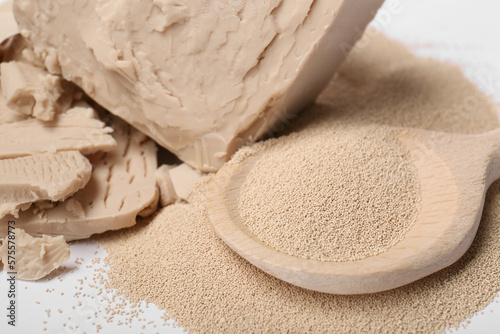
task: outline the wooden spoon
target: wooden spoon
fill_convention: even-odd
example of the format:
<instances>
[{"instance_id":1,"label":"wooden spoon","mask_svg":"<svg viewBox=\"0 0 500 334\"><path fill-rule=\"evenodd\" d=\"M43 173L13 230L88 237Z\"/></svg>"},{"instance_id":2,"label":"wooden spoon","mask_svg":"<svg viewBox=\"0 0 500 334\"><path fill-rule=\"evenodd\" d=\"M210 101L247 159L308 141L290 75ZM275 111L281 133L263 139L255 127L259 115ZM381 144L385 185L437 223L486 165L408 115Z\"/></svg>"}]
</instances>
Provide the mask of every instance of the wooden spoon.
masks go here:
<instances>
[{"instance_id":1,"label":"wooden spoon","mask_svg":"<svg viewBox=\"0 0 500 334\"><path fill-rule=\"evenodd\" d=\"M239 191L248 173L259 158L258 154L240 163L227 163L217 174L209 185L208 211L211 223L219 237L241 256L267 273L292 284L308 289L334 294L358 294L379 292L402 286L422 278L450 265L459 259L471 245L477 230L484 202L486 190L493 181L500 177L500 129L479 135L446 134L414 129L394 130L402 144L406 146L417 169L421 192L421 206L416 221L407 233L404 239L381 254L356 261L338 262L326 262L293 256L270 247L253 234L243 222L238 211Z\"/></svg>"}]
</instances>

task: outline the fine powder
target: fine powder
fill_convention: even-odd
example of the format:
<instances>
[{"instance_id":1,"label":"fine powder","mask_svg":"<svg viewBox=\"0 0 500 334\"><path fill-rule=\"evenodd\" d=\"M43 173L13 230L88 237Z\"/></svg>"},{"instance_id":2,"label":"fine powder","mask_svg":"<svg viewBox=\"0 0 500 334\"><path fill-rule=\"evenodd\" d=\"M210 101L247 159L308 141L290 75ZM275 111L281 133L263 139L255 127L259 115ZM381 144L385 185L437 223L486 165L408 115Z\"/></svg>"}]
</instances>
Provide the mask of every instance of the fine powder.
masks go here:
<instances>
[{"instance_id":1,"label":"fine powder","mask_svg":"<svg viewBox=\"0 0 500 334\"><path fill-rule=\"evenodd\" d=\"M267 275L238 256L217 237L210 226L206 212L205 189L210 175L202 181L190 197L190 204L175 204L164 209L154 217L130 229L97 237L105 244L108 254L108 287L117 289L131 301L145 300L154 303L186 330L201 333L231 333L254 332L279 333L324 332L345 333L441 333L447 328L454 328L493 301L500 287L500 181L489 189L478 233L471 248L458 262L447 268L409 285L383 293L357 296L330 295L301 289ZM323 93L317 104L288 125L285 131L303 131L326 123L345 121L349 123L397 125L460 133L480 133L499 126L495 110L487 98L454 67L433 60L417 58L398 43L379 36L352 53L337 77ZM474 98L474 109L468 108L470 98Z\"/></svg>"},{"instance_id":2,"label":"fine powder","mask_svg":"<svg viewBox=\"0 0 500 334\"><path fill-rule=\"evenodd\" d=\"M251 146L234 157L238 162L240 156L259 156L241 188L238 209L242 220L256 236L269 246L291 255L323 261L343 261L358 260L382 253L402 239L417 217L420 196L417 172L407 151L393 133L393 129L382 126L363 126L349 125L344 122L330 122L321 127L314 127L312 132L308 129Z\"/></svg>"}]
</instances>

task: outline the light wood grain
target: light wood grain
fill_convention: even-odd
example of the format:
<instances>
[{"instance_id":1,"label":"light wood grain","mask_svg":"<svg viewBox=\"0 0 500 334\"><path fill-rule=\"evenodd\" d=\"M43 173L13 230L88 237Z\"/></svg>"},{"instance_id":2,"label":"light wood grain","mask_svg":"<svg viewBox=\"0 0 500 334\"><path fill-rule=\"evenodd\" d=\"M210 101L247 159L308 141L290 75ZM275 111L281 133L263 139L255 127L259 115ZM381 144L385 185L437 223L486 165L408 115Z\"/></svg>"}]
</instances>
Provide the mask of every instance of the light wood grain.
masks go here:
<instances>
[{"instance_id":1,"label":"light wood grain","mask_svg":"<svg viewBox=\"0 0 500 334\"><path fill-rule=\"evenodd\" d=\"M238 211L239 191L248 173L261 155L256 155L241 163L226 164L217 174L209 185L208 211L211 223L219 237L241 256L267 273L292 284L308 289L335 294L359 294L379 292L405 285L446 267L458 260L470 246L477 230L483 207L486 190L493 181L500 177L500 129L481 135L465 135L438 133L421 130L405 129L395 131L401 142L411 151L411 157L417 168L421 191L421 207L416 221L403 240L381 254L357 261L339 262L325 262L297 257L276 250L265 244L254 235L243 222Z\"/></svg>"}]
</instances>

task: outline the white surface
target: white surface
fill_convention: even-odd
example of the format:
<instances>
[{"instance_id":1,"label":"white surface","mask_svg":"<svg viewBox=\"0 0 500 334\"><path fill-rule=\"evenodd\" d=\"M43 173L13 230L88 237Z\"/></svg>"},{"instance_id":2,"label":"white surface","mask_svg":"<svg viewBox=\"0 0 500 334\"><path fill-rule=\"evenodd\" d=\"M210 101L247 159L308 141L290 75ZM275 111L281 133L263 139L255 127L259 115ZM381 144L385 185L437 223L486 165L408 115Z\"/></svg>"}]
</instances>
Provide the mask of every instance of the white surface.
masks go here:
<instances>
[{"instance_id":1,"label":"white surface","mask_svg":"<svg viewBox=\"0 0 500 334\"><path fill-rule=\"evenodd\" d=\"M498 101L500 101L500 45L498 41L500 4L497 0L468 1L464 0L388 0L372 25L378 28L388 35L409 45L418 54L452 62L462 66L467 76ZM5 305L7 292L6 271L0 272L0 333L96 333L96 325L102 325L101 333L184 333L181 329L164 326L161 317L163 313L153 305L146 309L143 304L144 314L139 315L139 319L134 319L130 325L117 325L121 318L115 317L112 322L108 323L110 315L106 313L114 296L110 293L98 295L100 287L92 281L96 269L101 267L102 263L91 263L97 257L105 258L105 252L101 249L96 249L96 245L79 243L71 246L72 256L65 264L69 269L58 278L36 282L18 282L17 290L18 298L17 328L6 326ZM460 334L495 334L500 332L500 303L493 303L473 318L469 326L456 332ZM86 297L74 298L77 292L86 293ZM118 298L111 305L119 306L121 302ZM53 310L48 318L45 309ZM75 263L76 258L81 259L81 264ZM126 320L128 315L121 319ZM6 1L0 0L0 4Z\"/></svg>"}]
</instances>

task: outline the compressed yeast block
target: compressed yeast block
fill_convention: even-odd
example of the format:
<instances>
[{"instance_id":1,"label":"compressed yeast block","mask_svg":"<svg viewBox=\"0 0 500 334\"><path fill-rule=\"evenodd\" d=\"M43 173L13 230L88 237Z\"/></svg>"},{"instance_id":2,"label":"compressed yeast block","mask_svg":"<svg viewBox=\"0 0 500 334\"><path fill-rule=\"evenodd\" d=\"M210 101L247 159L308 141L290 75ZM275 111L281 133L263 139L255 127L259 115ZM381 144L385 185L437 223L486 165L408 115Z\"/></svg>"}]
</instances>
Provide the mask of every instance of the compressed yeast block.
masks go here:
<instances>
[{"instance_id":1,"label":"compressed yeast block","mask_svg":"<svg viewBox=\"0 0 500 334\"><path fill-rule=\"evenodd\" d=\"M14 13L23 35L51 73L62 75L79 86L98 103L148 135L192 167L204 171L217 171L239 147L283 126L295 114L314 101L361 35L384 0L358 0L184 1L99 1L17 0L14 4Z\"/></svg>"},{"instance_id":2,"label":"compressed yeast block","mask_svg":"<svg viewBox=\"0 0 500 334\"><path fill-rule=\"evenodd\" d=\"M72 84L66 84L59 76L50 74L41 68L25 62L19 61L1 62L0 67L2 91L8 107L24 114L46 121L53 120L56 112L60 113L65 111L70 107L72 100ZM66 88L66 92L63 88L63 84Z\"/></svg>"},{"instance_id":3,"label":"compressed yeast block","mask_svg":"<svg viewBox=\"0 0 500 334\"><path fill-rule=\"evenodd\" d=\"M116 142L110 134L113 130L98 119L95 111L91 108L78 106L72 108L61 114L57 114L54 120L46 122L30 117L19 116L7 106L0 103L0 123L0 137L2 141L0 148L0 159L19 157L38 153L77 150L86 155L101 151L109 151L116 147Z\"/></svg>"},{"instance_id":4,"label":"compressed yeast block","mask_svg":"<svg viewBox=\"0 0 500 334\"><path fill-rule=\"evenodd\" d=\"M20 213L16 223L18 227L22 228L31 235L62 235L67 241L87 238L91 235L132 226L136 223L137 215L146 216L155 211L158 200L158 192L155 175L157 169L156 144L146 136L118 119L114 119L111 125L114 129L114 135L118 146L110 152L100 152L90 155L89 159L93 167L91 178L85 187L77 192L66 201L57 203L54 207L45 209L38 207L34 207ZM0 222L0 226L7 223L5 216Z\"/></svg>"},{"instance_id":5,"label":"compressed yeast block","mask_svg":"<svg viewBox=\"0 0 500 334\"><path fill-rule=\"evenodd\" d=\"M55 201L64 200L86 185L90 178L92 170L92 166L87 158L77 151L63 151L65 152L45 153L10 159L0 159L0 217L10 214L17 217L19 209L34 202L46 200Z\"/></svg>"},{"instance_id":6,"label":"compressed yeast block","mask_svg":"<svg viewBox=\"0 0 500 334\"><path fill-rule=\"evenodd\" d=\"M6 237L0 247L0 255L5 268L10 272L16 272L16 278L23 280L37 280L44 277L57 268L70 257L70 250L68 245L62 236L57 237L53 237L45 235L39 238L34 238L18 227L10 231L10 236L16 236L11 241L10 237ZM15 264L9 264L8 247L15 242L15 254L14 256Z\"/></svg>"}]
</instances>

